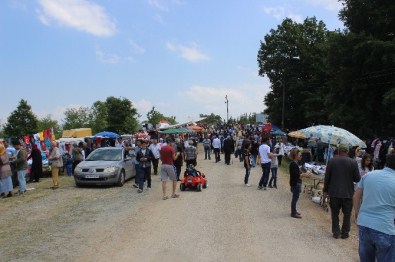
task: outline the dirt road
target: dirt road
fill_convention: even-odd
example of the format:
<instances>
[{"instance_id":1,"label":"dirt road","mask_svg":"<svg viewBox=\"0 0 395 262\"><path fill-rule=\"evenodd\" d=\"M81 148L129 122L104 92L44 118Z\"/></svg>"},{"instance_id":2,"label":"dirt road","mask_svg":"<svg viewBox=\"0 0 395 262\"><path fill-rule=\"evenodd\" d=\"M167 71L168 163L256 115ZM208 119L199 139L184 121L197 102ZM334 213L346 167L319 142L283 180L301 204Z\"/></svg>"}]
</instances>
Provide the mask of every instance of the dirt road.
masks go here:
<instances>
[{"instance_id":1,"label":"dirt road","mask_svg":"<svg viewBox=\"0 0 395 262\"><path fill-rule=\"evenodd\" d=\"M29 191L26 195L0 200L0 261L211 261L358 261L357 250L357 241L354 224L350 240L332 239L330 228L330 215L312 202L306 194L302 194L298 206L304 219L298 220L290 217L290 195L287 175L280 173L278 189L258 190L256 186L261 175L261 168L254 168L251 173L251 187L243 186L244 168L235 158L230 166L224 165L223 161L216 163L212 160L203 160L201 153L198 158L198 169L207 174L209 186L201 192L189 191L181 192L179 199L161 200L161 183L158 176L153 176L153 188L139 195L132 186L132 180L123 187L99 188L75 188L71 177L62 177L62 188L55 191L47 189L50 185L50 179L45 179L38 184L32 184L36 189Z\"/></svg>"}]
</instances>

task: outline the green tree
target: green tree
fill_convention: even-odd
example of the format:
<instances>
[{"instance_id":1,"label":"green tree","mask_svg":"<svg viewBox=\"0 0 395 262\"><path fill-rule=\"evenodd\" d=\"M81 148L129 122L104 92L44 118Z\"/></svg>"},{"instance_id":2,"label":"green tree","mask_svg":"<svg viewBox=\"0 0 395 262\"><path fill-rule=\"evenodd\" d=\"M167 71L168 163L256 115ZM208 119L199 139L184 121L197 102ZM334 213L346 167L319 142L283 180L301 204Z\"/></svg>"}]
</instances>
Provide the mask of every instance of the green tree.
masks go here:
<instances>
[{"instance_id":1,"label":"green tree","mask_svg":"<svg viewBox=\"0 0 395 262\"><path fill-rule=\"evenodd\" d=\"M326 84L327 78L325 61L327 54L327 40L329 33L322 21L318 21L314 18L306 18L303 23L296 23L287 17L276 30L272 29L269 34L265 35L258 52L259 75L269 77L271 84L271 91L264 97L264 103L266 106L264 113L268 114L270 120L274 123L284 125L288 128L296 128L303 127L312 122L327 122L327 113L323 107L325 99Z\"/></svg>"},{"instance_id":2,"label":"green tree","mask_svg":"<svg viewBox=\"0 0 395 262\"><path fill-rule=\"evenodd\" d=\"M112 96L107 98L105 102L107 109L108 114L107 119L108 126L107 127L107 131L111 131L120 134L127 134L134 133L137 131L139 124L137 119L139 115L136 108L134 108L132 103L129 99L125 98L116 98Z\"/></svg>"},{"instance_id":3,"label":"green tree","mask_svg":"<svg viewBox=\"0 0 395 262\"><path fill-rule=\"evenodd\" d=\"M45 130L51 128L53 129L53 132L56 138L58 138L62 136L62 131L58 122L58 121L51 118L51 115L47 115L46 117L39 119L38 118L37 129L40 131Z\"/></svg>"},{"instance_id":4,"label":"green tree","mask_svg":"<svg viewBox=\"0 0 395 262\"><path fill-rule=\"evenodd\" d=\"M201 122L206 124L210 126L212 125L215 126L220 125L222 124L222 120L221 116L217 115L216 115L213 113L209 114L211 115L200 114L200 118L206 117L207 118L201 121Z\"/></svg>"},{"instance_id":5,"label":"green tree","mask_svg":"<svg viewBox=\"0 0 395 262\"><path fill-rule=\"evenodd\" d=\"M80 107L78 108L70 108L66 109L65 114L64 112L65 116L63 127L64 130L66 130L78 128L83 128L90 127L90 118L91 112L89 108L87 107Z\"/></svg>"},{"instance_id":6,"label":"green tree","mask_svg":"<svg viewBox=\"0 0 395 262\"><path fill-rule=\"evenodd\" d=\"M395 1L391 0L367 0L363 1L359 0L342 0L344 8L339 13L340 20L341 19L350 32L357 34L361 34L375 38L380 40L389 41L393 40L395 27Z\"/></svg>"},{"instance_id":7,"label":"green tree","mask_svg":"<svg viewBox=\"0 0 395 262\"><path fill-rule=\"evenodd\" d=\"M4 123L3 125L1 118L0 120L0 137L4 137Z\"/></svg>"},{"instance_id":8,"label":"green tree","mask_svg":"<svg viewBox=\"0 0 395 262\"><path fill-rule=\"evenodd\" d=\"M246 113L242 115L239 118L239 119L238 123L247 124L254 124L256 121L256 113L250 113L248 114Z\"/></svg>"},{"instance_id":9,"label":"green tree","mask_svg":"<svg viewBox=\"0 0 395 262\"><path fill-rule=\"evenodd\" d=\"M147 113L147 118L149 123L153 124L155 126L162 120L167 120L171 126L177 123L176 120L175 116L166 117L161 113L160 112L155 110L155 107L151 107L153 108Z\"/></svg>"},{"instance_id":10,"label":"green tree","mask_svg":"<svg viewBox=\"0 0 395 262\"><path fill-rule=\"evenodd\" d=\"M395 113L393 106L395 99L395 9L395 2L386 0L380 1L371 0L367 1L344 0L344 6L339 15L347 28L344 32L338 32L330 37L329 46L329 54L327 58L329 78L328 85L330 89L326 99L326 106L330 112L329 117L331 123L347 129L359 136L368 138L376 134L383 136L392 136L395 132L395 124L393 120Z\"/></svg>"},{"instance_id":11,"label":"green tree","mask_svg":"<svg viewBox=\"0 0 395 262\"><path fill-rule=\"evenodd\" d=\"M147 118L148 122L154 125L155 127L158 123L159 124L160 121L165 119L165 116L159 112L155 110L155 107L151 107L153 108L147 113Z\"/></svg>"},{"instance_id":12,"label":"green tree","mask_svg":"<svg viewBox=\"0 0 395 262\"><path fill-rule=\"evenodd\" d=\"M105 102L97 101L92 105L90 112L90 117L89 126L91 127L93 134L95 134L106 129L107 129L108 121L107 122L108 116L108 110L107 106Z\"/></svg>"},{"instance_id":13,"label":"green tree","mask_svg":"<svg viewBox=\"0 0 395 262\"><path fill-rule=\"evenodd\" d=\"M25 135L37 133L38 132L37 123L38 125L38 120L36 116L32 111L31 107L25 99L21 99L17 108L10 115L7 120L7 122L4 127L4 132L6 136L11 137L21 137Z\"/></svg>"}]
</instances>

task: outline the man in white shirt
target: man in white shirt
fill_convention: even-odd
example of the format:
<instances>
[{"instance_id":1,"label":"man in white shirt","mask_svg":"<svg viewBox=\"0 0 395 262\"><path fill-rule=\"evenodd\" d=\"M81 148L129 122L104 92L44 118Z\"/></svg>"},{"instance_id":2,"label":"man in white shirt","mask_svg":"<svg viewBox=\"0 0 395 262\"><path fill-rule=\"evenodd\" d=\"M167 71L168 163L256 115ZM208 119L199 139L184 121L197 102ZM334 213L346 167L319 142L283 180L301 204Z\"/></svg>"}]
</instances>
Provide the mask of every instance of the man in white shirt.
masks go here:
<instances>
[{"instance_id":1,"label":"man in white shirt","mask_svg":"<svg viewBox=\"0 0 395 262\"><path fill-rule=\"evenodd\" d=\"M263 137L261 146L259 147L259 151L261 162L262 172L262 176L259 182L258 189L262 189L267 190L267 186L269 178L270 173L271 161L272 153L269 152L271 152L270 147L268 144L269 143L269 139L267 137Z\"/></svg>"},{"instance_id":2,"label":"man in white shirt","mask_svg":"<svg viewBox=\"0 0 395 262\"><path fill-rule=\"evenodd\" d=\"M218 139L218 135L216 135L216 136L213 140L212 145L214 149L216 163L220 161L221 160L220 157L221 142L219 138Z\"/></svg>"},{"instance_id":3,"label":"man in white shirt","mask_svg":"<svg viewBox=\"0 0 395 262\"><path fill-rule=\"evenodd\" d=\"M154 159L152 159L152 163L154 171L154 175L157 175L158 173L158 166L160 155L160 151L161 147L158 143L158 140L156 139L152 139L152 143L150 144L149 148L153 154L154 155Z\"/></svg>"}]
</instances>

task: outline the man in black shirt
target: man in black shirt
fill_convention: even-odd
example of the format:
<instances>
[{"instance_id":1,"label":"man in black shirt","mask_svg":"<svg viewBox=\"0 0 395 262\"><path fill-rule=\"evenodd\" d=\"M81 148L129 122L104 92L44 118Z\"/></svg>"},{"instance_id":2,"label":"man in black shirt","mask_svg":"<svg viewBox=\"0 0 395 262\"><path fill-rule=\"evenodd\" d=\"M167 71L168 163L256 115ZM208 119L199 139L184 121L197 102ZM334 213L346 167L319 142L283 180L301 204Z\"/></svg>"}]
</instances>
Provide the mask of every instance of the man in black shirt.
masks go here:
<instances>
[{"instance_id":1,"label":"man in black shirt","mask_svg":"<svg viewBox=\"0 0 395 262\"><path fill-rule=\"evenodd\" d=\"M338 149L339 155L330 160L326 168L324 188L323 191L329 195L332 221L332 232L334 238L339 238L341 233L341 238L345 239L349 237L351 213L353 205L354 182L359 182L361 178L356 160L349 158L348 155L349 148L345 145L340 145ZM343 213L343 223L340 231L339 218L340 208Z\"/></svg>"}]
</instances>

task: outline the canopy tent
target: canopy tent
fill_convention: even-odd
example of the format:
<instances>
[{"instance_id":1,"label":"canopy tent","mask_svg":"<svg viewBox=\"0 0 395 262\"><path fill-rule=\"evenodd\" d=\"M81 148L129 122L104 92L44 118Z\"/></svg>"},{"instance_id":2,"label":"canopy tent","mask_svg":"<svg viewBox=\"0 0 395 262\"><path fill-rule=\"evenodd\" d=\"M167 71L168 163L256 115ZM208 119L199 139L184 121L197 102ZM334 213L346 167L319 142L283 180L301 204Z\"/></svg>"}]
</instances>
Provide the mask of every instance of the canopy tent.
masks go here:
<instances>
[{"instance_id":1,"label":"canopy tent","mask_svg":"<svg viewBox=\"0 0 395 262\"><path fill-rule=\"evenodd\" d=\"M77 129L63 130L62 137L63 138L79 138L88 136L92 136L92 132L91 128L79 128Z\"/></svg>"},{"instance_id":2,"label":"canopy tent","mask_svg":"<svg viewBox=\"0 0 395 262\"><path fill-rule=\"evenodd\" d=\"M112 138L117 138L121 136L113 132L105 131L101 131L103 132L100 132L94 135L94 137Z\"/></svg>"},{"instance_id":3,"label":"canopy tent","mask_svg":"<svg viewBox=\"0 0 395 262\"><path fill-rule=\"evenodd\" d=\"M185 128L171 128L166 130L160 131L158 132L161 134L186 134L193 133L193 131L189 129Z\"/></svg>"},{"instance_id":4,"label":"canopy tent","mask_svg":"<svg viewBox=\"0 0 395 262\"><path fill-rule=\"evenodd\" d=\"M199 131L204 131L204 128L197 125L190 125L192 126L188 126L187 128L194 131L201 132Z\"/></svg>"}]
</instances>

